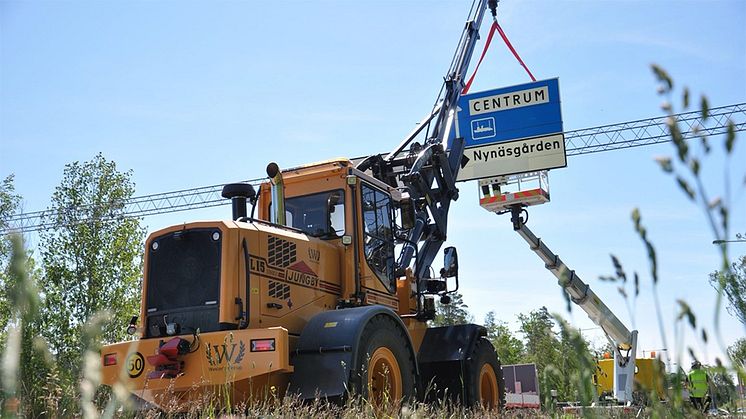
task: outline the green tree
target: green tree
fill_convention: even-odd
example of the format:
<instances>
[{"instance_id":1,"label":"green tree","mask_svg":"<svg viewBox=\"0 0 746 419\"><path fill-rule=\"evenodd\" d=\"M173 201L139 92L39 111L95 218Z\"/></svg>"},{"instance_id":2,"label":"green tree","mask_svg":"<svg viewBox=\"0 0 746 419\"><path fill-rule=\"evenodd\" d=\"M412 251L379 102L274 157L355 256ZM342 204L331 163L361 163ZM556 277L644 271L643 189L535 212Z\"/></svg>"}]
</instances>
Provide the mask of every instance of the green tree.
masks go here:
<instances>
[{"instance_id":1,"label":"green tree","mask_svg":"<svg viewBox=\"0 0 746 419\"><path fill-rule=\"evenodd\" d=\"M2 386L4 393L19 402L16 412L23 416L36 417L43 415L46 392L44 386L46 381L49 362L44 341L40 336L41 330L38 313L39 307L39 297L36 285L39 277L39 270L35 267L34 260L28 255L23 245L21 236L16 235L11 237L12 248L10 265L8 271L9 284L8 301L11 307L10 317L7 327L7 340L4 345L3 365L10 366L3 380Z\"/></svg>"},{"instance_id":2,"label":"green tree","mask_svg":"<svg viewBox=\"0 0 746 419\"><path fill-rule=\"evenodd\" d=\"M0 237L0 341L2 343L11 314L10 294L13 286L9 269L10 265L12 245L10 240L10 236L3 233ZM17 213L22 198L16 193L13 180L15 176L9 175L0 182L0 231L6 231L10 228L9 221L11 216Z\"/></svg>"},{"instance_id":3,"label":"green tree","mask_svg":"<svg viewBox=\"0 0 746 419\"><path fill-rule=\"evenodd\" d=\"M727 353L736 372L738 379L741 384L746 384L746 338L740 338L727 348Z\"/></svg>"},{"instance_id":4,"label":"green tree","mask_svg":"<svg viewBox=\"0 0 746 419\"><path fill-rule=\"evenodd\" d=\"M736 387L726 368L721 365L719 366L706 366L707 373L710 379L710 396L714 399L715 407L722 407L736 398Z\"/></svg>"},{"instance_id":5,"label":"green tree","mask_svg":"<svg viewBox=\"0 0 746 419\"><path fill-rule=\"evenodd\" d=\"M521 363L524 349L523 344L519 339L514 336L508 327L506 322L502 321L497 321L495 315L495 311L491 311L486 314L484 325L487 330L487 336L497 351L500 361L504 365Z\"/></svg>"},{"instance_id":6,"label":"green tree","mask_svg":"<svg viewBox=\"0 0 746 419\"><path fill-rule=\"evenodd\" d=\"M452 301L448 304L437 303L436 308L436 313L433 322L433 326L447 326L470 323L474 320L468 310L468 306L464 303L462 295L457 292L450 295Z\"/></svg>"},{"instance_id":7,"label":"green tree","mask_svg":"<svg viewBox=\"0 0 746 419\"><path fill-rule=\"evenodd\" d=\"M594 358L599 359L604 359L607 354L612 358L614 354L614 348L608 340L603 343L599 345L592 345L589 349Z\"/></svg>"},{"instance_id":8,"label":"green tree","mask_svg":"<svg viewBox=\"0 0 746 419\"><path fill-rule=\"evenodd\" d=\"M545 406L550 402L549 396L551 390L556 390L558 399L569 401L579 401L586 404L590 403L593 393L592 376L595 371L595 364L589 349L590 344L575 329L571 327L559 316L551 315L544 306L527 314L519 314L520 330L524 335L525 349L524 361L536 364L539 377L540 390L544 397ZM559 332L555 331L555 326L559 326Z\"/></svg>"},{"instance_id":9,"label":"green tree","mask_svg":"<svg viewBox=\"0 0 746 419\"><path fill-rule=\"evenodd\" d=\"M520 332L524 334L525 350L525 361L536 363L540 370L559 357L554 354L558 351L560 344L557 333L553 329L555 323L545 307L541 307L540 309L531 311L527 314L522 313L517 316L520 323Z\"/></svg>"},{"instance_id":10,"label":"green tree","mask_svg":"<svg viewBox=\"0 0 746 419\"><path fill-rule=\"evenodd\" d=\"M554 322L546 307L542 307L527 314L522 313L518 315L520 326L519 330L524 336L525 353L523 358L525 362L536 364L541 393L544 397L545 406L550 400L549 396L551 390L557 390L559 399L568 401L567 394L562 387L562 377L564 373L562 362L562 355L560 351L560 341L557 333L553 330Z\"/></svg>"},{"instance_id":11,"label":"green tree","mask_svg":"<svg viewBox=\"0 0 746 419\"><path fill-rule=\"evenodd\" d=\"M727 348L727 353L730 358L732 363L737 367L742 368L746 367L746 338L740 338L735 342Z\"/></svg>"},{"instance_id":12,"label":"green tree","mask_svg":"<svg viewBox=\"0 0 746 419\"><path fill-rule=\"evenodd\" d=\"M746 255L743 255L731 264L731 270L722 270L711 273L709 277L710 284L717 290L721 290L728 301L728 311L737 318L740 322L746 326ZM744 236L738 234L739 238Z\"/></svg>"},{"instance_id":13,"label":"green tree","mask_svg":"<svg viewBox=\"0 0 746 419\"><path fill-rule=\"evenodd\" d=\"M44 341L40 338L41 330L38 314L38 295L37 284L40 276L40 272L30 252L25 249L21 237L10 234L3 234L0 239L0 352L4 353L4 362L15 365L2 382L3 393L14 393L12 397L19 402L18 413L31 417L38 417L44 410L45 383L48 361ZM15 191L12 174L0 182L0 230L9 231L12 227L9 222L10 217L19 212L21 198Z\"/></svg>"},{"instance_id":14,"label":"green tree","mask_svg":"<svg viewBox=\"0 0 746 419\"><path fill-rule=\"evenodd\" d=\"M596 371L596 363L591 352L589 343L576 328L572 327L558 315L554 317L560 328L560 338L561 370L565 373L561 375L560 394L566 394L569 400L578 400L584 405L589 405L593 399L595 391L591 378Z\"/></svg>"},{"instance_id":15,"label":"green tree","mask_svg":"<svg viewBox=\"0 0 746 419\"><path fill-rule=\"evenodd\" d=\"M20 361L22 334L25 318L24 314L30 312L33 306L34 293L25 293L26 289L25 284L28 278L24 266L25 254L20 237L14 236L10 241L11 248L8 272L8 283L13 285L8 287L7 300L10 311L8 318L7 341L3 344L2 362L3 370L0 376L0 384L3 396L1 410L2 416L15 416L18 411L19 399L18 380Z\"/></svg>"},{"instance_id":16,"label":"green tree","mask_svg":"<svg viewBox=\"0 0 746 419\"><path fill-rule=\"evenodd\" d=\"M132 172L119 172L115 164L99 154L89 162L76 162L66 165L61 183L56 187L49 210L55 227L41 233L41 253L44 270L41 286L45 298L43 310L44 332L52 351L57 356L57 365L64 381L74 382L79 373L80 357L84 346L83 325L99 311L109 311L113 320L104 326L102 336L105 341L114 341L126 338L122 320L138 312L142 246L144 232L138 219L124 217L124 202L134 194Z\"/></svg>"}]
</instances>

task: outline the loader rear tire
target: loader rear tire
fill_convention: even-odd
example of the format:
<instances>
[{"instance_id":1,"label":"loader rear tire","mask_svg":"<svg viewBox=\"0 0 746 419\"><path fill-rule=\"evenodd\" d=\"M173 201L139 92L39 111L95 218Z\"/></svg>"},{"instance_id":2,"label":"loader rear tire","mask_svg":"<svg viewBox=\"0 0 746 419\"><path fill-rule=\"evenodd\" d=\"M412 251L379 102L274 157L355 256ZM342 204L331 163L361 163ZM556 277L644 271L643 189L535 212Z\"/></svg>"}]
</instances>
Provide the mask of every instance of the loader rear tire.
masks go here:
<instances>
[{"instance_id":1,"label":"loader rear tire","mask_svg":"<svg viewBox=\"0 0 746 419\"><path fill-rule=\"evenodd\" d=\"M414 399L415 395L415 365L405 332L388 315L377 315L370 320L363 331L357 353L356 365L360 368L352 387L378 409L383 409L390 407L398 407L401 402Z\"/></svg>"},{"instance_id":2,"label":"loader rear tire","mask_svg":"<svg viewBox=\"0 0 746 419\"><path fill-rule=\"evenodd\" d=\"M506 401L505 396L505 386L500 362L492 344L484 338L477 339L477 341L469 361L468 376L466 380L467 392L467 405L476 407L480 406L487 410L504 409Z\"/></svg>"}]
</instances>

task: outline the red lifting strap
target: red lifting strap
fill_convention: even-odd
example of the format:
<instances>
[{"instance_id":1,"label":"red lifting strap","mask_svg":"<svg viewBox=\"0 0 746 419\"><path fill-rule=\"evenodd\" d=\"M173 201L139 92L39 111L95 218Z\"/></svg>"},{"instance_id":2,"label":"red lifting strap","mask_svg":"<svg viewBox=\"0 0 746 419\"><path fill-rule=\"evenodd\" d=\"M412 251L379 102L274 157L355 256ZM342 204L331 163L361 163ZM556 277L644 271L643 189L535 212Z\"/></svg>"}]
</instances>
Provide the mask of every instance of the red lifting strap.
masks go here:
<instances>
[{"instance_id":1,"label":"red lifting strap","mask_svg":"<svg viewBox=\"0 0 746 419\"><path fill-rule=\"evenodd\" d=\"M467 82L461 94L467 94L479 68L484 58L492 40L494 34L497 29L506 45L513 54L517 60L526 71L530 77L532 81L537 81L512 45L504 32L496 20L494 20L492 25L482 53L475 69L472 75Z\"/></svg>"}]
</instances>

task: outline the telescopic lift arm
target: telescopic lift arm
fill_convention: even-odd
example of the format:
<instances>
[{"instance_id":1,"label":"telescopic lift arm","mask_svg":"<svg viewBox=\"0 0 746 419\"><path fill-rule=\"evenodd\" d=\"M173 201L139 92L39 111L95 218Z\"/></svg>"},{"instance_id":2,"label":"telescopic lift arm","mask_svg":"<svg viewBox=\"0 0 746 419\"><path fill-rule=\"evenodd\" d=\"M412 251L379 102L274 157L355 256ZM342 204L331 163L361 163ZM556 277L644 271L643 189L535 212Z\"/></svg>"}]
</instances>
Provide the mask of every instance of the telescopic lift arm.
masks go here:
<instances>
[{"instance_id":1,"label":"telescopic lift arm","mask_svg":"<svg viewBox=\"0 0 746 419\"><path fill-rule=\"evenodd\" d=\"M638 331L630 331L587 285L555 254L528 228L522 215L526 210L519 205L514 205L510 209L513 228L529 245L531 249L544 261L545 267L557 277L559 284L567 293L572 301L588 314L589 318L603 330L614 349L614 396L619 402L630 403L632 399Z\"/></svg>"}]
</instances>

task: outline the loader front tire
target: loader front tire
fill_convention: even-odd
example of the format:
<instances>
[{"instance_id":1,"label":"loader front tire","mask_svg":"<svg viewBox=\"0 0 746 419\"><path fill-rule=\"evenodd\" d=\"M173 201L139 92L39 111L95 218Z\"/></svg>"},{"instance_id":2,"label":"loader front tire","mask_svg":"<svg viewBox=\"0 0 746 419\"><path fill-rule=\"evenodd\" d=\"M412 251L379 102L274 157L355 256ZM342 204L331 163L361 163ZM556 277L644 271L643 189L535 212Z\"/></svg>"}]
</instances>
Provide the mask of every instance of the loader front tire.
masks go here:
<instances>
[{"instance_id":1,"label":"loader front tire","mask_svg":"<svg viewBox=\"0 0 746 419\"><path fill-rule=\"evenodd\" d=\"M360 368L352 387L378 409L398 406L403 401L414 399L415 393L415 377L416 373L414 360L408 347L408 340L402 329L388 315L377 315L368 322L361 336L356 363Z\"/></svg>"},{"instance_id":2,"label":"loader front tire","mask_svg":"<svg viewBox=\"0 0 746 419\"><path fill-rule=\"evenodd\" d=\"M477 339L477 341L469 361L468 376L466 381L467 389L467 405L474 406L480 406L486 410L503 409L505 406L505 386L500 362L492 344L484 338Z\"/></svg>"}]
</instances>

